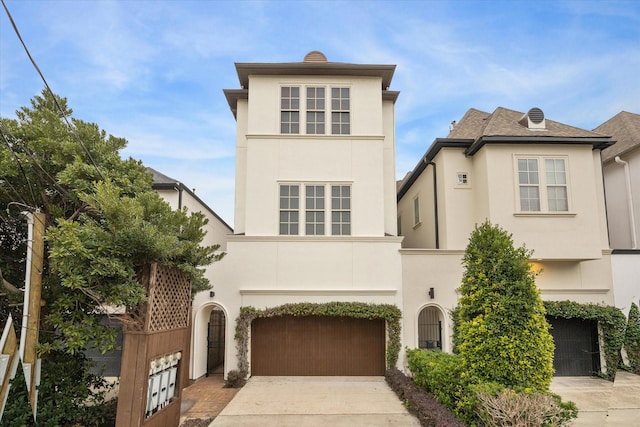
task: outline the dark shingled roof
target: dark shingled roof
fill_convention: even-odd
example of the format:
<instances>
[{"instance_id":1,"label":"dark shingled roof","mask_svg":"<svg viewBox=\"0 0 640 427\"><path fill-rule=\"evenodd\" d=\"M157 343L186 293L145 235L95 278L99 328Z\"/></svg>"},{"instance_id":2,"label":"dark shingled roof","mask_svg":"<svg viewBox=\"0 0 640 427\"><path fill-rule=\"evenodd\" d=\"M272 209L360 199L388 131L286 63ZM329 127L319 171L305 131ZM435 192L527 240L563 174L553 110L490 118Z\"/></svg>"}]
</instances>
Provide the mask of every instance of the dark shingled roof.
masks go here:
<instances>
[{"instance_id":1,"label":"dark shingled roof","mask_svg":"<svg viewBox=\"0 0 640 427\"><path fill-rule=\"evenodd\" d=\"M616 142L609 136L596 132L570 126L548 119L544 119L544 129L531 129L525 124L521 124L521 120L526 114L498 106L492 114L475 109L469 109L458 123L452 123L453 127L446 139L437 137L411 173L403 179L399 186L397 198L400 200L442 148L451 147L463 149L466 156L472 156L486 144L507 144L511 145L528 144L581 144L590 145L595 149L603 150Z\"/></svg>"},{"instance_id":2,"label":"dark shingled roof","mask_svg":"<svg viewBox=\"0 0 640 427\"><path fill-rule=\"evenodd\" d=\"M461 138L476 139L485 136L512 136L559 137L569 137L573 138L588 137L603 137L603 134L578 128L547 119L544 120L546 125L544 130L538 130L530 129L518 122L523 117L524 113L508 109L499 106L493 113L488 113L474 109L470 109L454 127L447 137L456 139Z\"/></svg>"},{"instance_id":3,"label":"dark shingled roof","mask_svg":"<svg viewBox=\"0 0 640 427\"><path fill-rule=\"evenodd\" d=\"M626 153L636 148L640 147L640 114L638 114L622 111L595 129L593 130L599 133L610 135L617 141L616 144L602 152L603 163L609 161L618 156Z\"/></svg>"}]
</instances>

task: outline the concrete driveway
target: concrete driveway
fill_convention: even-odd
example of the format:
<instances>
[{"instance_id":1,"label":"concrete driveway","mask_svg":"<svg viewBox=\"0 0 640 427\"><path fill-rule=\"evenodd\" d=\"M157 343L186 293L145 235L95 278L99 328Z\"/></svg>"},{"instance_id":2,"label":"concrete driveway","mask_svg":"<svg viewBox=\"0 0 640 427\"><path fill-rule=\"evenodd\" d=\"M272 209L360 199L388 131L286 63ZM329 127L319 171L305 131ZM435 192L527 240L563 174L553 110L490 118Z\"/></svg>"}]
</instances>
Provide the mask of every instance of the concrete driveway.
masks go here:
<instances>
[{"instance_id":1,"label":"concrete driveway","mask_svg":"<svg viewBox=\"0 0 640 427\"><path fill-rule=\"evenodd\" d=\"M563 399L573 401L579 409L578 418L573 422L573 427L621 427L640 426L640 376L622 371L618 371L614 382L592 377L554 377L551 386L553 392L560 395Z\"/></svg>"},{"instance_id":2,"label":"concrete driveway","mask_svg":"<svg viewBox=\"0 0 640 427\"><path fill-rule=\"evenodd\" d=\"M383 377L252 377L210 425L215 427L228 426L292 426L300 427L321 426L420 426L418 420L409 413L392 390L388 386Z\"/></svg>"}]
</instances>

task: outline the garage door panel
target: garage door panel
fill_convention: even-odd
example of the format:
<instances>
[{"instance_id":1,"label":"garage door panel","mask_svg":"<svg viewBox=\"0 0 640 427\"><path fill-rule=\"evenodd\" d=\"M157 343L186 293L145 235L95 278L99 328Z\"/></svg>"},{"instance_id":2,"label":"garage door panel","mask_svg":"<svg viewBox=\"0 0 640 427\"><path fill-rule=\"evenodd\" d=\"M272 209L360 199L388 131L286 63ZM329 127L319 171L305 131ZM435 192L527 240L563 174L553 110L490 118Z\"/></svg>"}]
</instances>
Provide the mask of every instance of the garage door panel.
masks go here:
<instances>
[{"instance_id":1,"label":"garage door panel","mask_svg":"<svg viewBox=\"0 0 640 427\"><path fill-rule=\"evenodd\" d=\"M252 324L251 370L253 375L384 375L385 363L385 340L384 321L380 319L373 320L336 317L309 316L305 317L283 316L265 319L256 319Z\"/></svg>"},{"instance_id":2,"label":"garage door panel","mask_svg":"<svg viewBox=\"0 0 640 427\"><path fill-rule=\"evenodd\" d=\"M555 375L560 376L586 376L593 375L600 371L599 360L599 353L596 322L578 319L567 319L563 318L549 317L548 320L552 327L551 332L554 339L555 348L554 353L554 363Z\"/></svg>"}]
</instances>

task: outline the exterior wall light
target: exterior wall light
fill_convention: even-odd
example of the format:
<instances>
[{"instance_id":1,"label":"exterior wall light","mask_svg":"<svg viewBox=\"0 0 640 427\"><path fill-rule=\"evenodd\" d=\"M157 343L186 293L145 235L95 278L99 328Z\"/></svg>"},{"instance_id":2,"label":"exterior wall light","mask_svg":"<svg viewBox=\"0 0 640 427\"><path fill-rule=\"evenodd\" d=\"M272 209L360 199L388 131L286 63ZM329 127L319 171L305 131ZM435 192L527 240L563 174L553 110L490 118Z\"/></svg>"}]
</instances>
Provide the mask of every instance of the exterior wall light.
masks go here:
<instances>
[{"instance_id":1,"label":"exterior wall light","mask_svg":"<svg viewBox=\"0 0 640 427\"><path fill-rule=\"evenodd\" d=\"M428 289L430 290L429 291L428 294L430 298L430 299L434 299L435 297L435 291L433 287L432 287Z\"/></svg>"}]
</instances>

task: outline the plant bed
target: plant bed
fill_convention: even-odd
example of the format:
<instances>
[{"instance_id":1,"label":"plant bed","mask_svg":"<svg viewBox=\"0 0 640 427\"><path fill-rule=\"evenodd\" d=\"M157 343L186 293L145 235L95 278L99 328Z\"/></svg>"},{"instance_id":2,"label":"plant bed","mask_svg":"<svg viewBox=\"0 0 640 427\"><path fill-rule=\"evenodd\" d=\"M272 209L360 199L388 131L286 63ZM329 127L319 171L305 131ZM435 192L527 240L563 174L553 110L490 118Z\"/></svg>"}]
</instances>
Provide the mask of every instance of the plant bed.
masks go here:
<instances>
[{"instance_id":1,"label":"plant bed","mask_svg":"<svg viewBox=\"0 0 640 427\"><path fill-rule=\"evenodd\" d=\"M432 396L417 386L414 382L398 369L392 368L385 371L385 378L390 387L398 396L405 405L411 414L417 417L421 426L438 427L462 427L466 425L460 420L448 409L441 403Z\"/></svg>"}]
</instances>

